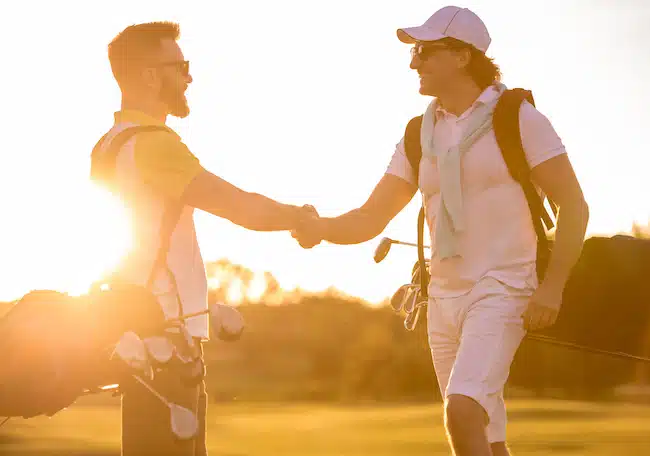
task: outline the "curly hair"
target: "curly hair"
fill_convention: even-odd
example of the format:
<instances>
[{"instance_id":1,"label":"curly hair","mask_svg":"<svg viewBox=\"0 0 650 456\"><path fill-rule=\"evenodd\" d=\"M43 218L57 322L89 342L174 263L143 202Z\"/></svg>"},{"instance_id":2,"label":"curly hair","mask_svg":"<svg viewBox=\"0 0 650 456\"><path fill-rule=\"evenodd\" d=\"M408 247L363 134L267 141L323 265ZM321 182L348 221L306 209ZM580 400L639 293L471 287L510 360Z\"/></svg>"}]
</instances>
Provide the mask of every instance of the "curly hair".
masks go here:
<instances>
[{"instance_id":1,"label":"curly hair","mask_svg":"<svg viewBox=\"0 0 650 456\"><path fill-rule=\"evenodd\" d=\"M475 47L464 42L453 38L443 38L440 42L444 44L449 48L453 50L468 50L470 54L470 60L466 68L467 72L479 88L483 90L496 82L500 82L502 75L499 66L494 63L493 59L488 57L481 51Z\"/></svg>"}]
</instances>

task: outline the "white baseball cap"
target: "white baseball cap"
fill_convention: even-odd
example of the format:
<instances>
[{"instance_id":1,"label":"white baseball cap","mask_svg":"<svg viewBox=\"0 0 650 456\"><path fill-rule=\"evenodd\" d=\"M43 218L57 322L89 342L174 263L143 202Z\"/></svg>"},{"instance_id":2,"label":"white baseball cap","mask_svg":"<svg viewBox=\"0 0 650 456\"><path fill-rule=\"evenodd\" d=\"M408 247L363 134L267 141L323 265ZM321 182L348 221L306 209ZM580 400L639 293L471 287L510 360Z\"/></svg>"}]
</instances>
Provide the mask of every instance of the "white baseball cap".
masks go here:
<instances>
[{"instance_id":1,"label":"white baseball cap","mask_svg":"<svg viewBox=\"0 0 650 456\"><path fill-rule=\"evenodd\" d=\"M473 12L466 8L462 8L455 6L446 6L433 14L425 23L420 26L407 28L402 28L397 30L397 36L402 42L411 44L417 41L436 41L447 37L456 39L472 45L484 53L486 52L491 42L491 38L485 25L481 19Z\"/></svg>"}]
</instances>

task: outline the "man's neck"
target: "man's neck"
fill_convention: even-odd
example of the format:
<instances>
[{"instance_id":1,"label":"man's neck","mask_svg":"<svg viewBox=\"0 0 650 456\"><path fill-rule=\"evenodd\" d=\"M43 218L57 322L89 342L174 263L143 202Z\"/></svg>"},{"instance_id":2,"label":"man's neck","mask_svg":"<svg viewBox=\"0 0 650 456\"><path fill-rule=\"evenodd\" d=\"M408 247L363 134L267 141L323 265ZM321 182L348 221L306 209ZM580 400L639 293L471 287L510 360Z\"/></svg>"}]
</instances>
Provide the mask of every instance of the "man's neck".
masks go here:
<instances>
[{"instance_id":1,"label":"man's neck","mask_svg":"<svg viewBox=\"0 0 650 456\"><path fill-rule=\"evenodd\" d=\"M448 112L457 116L459 116L469 109L481 94L483 91L475 83L467 81L469 82L460 82L451 87L448 93L438 95L439 105Z\"/></svg>"},{"instance_id":2,"label":"man's neck","mask_svg":"<svg viewBox=\"0 0 650 456\"><path fill-rule=\"evenodd\" d=\"M160 105L160 103L146 101L123 97L121 105L121 111L128 110L138 111L164 123L166 123L167 113Z\"/></svg>"}]
</instances>

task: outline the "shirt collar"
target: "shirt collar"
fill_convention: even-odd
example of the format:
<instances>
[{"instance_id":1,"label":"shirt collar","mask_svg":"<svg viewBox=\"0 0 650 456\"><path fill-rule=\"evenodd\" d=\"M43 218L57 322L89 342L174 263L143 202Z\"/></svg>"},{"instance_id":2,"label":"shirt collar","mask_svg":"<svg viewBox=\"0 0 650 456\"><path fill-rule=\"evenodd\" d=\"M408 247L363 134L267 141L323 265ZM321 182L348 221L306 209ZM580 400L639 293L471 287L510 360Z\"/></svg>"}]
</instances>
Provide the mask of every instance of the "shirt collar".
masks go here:
<instances>
[{"instance_id":1,"label":"shirt collar","mask_svg":"<svg viewBox=\"0 0 650 456\"><path fill-rule=\"evenodd\" d=\"M124 123L131 123L144 126L163 126L172 133L178 136L174 130L168 127L164 122L154 118L151 116L141 111L130 109L114 112L115 124Z\"/></svg>"},{"instance_id":2,"label":"shirt collar","mask_svg":"<svg viewBox=\"0 0 650 456\"><path fill-rule=\"evenodd\" d=\"M493 84L485 89L477 98L471 106L471 107L458 117L458 121L467 117L479 106L490 103L500 95L502 91L501 85L497 84ZM436 120L439 120L451 114L446 111L439 103L435 110Z\"/></svg>"}]
</instances>

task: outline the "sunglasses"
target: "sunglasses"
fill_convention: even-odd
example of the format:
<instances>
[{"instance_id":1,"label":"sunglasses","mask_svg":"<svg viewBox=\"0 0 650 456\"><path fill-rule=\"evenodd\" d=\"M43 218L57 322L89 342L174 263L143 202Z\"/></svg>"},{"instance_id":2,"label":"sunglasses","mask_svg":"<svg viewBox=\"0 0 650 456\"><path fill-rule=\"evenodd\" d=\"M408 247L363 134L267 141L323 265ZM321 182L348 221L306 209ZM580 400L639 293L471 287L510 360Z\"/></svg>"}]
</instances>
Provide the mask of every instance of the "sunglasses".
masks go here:
<instances>
[{"instance_id":1,"label":"sunglasses","mask_svg":"<svg viewBox=\"0 0 650 456\"><path fill-rule=\"evenodd\" d=\"M441 44L433 44L417 43L411 50L411 57L413 58L417 56L419 59L424 60L438 52L444 50L449 50L453 49L449 46Z\"/></svg>"},{"instance_id":2,"label":"sunglasses","mask_svg":"<svg viewBox=\"0 0 650 456\"><path fill-rule=\"evenodd\" d=\"M160 63L155 66L160 67L172 66L175 67L180 71L182 75L186 77L189 76L190 66L190 62L186 60L184 61L178 61L166 62Z\"/></svg>"}]
</instances>

